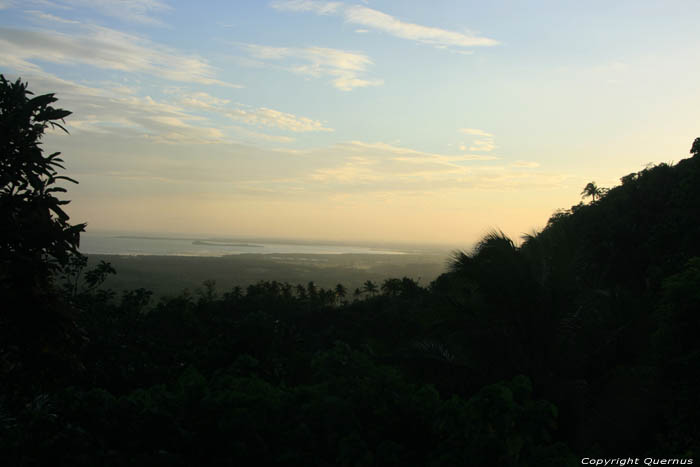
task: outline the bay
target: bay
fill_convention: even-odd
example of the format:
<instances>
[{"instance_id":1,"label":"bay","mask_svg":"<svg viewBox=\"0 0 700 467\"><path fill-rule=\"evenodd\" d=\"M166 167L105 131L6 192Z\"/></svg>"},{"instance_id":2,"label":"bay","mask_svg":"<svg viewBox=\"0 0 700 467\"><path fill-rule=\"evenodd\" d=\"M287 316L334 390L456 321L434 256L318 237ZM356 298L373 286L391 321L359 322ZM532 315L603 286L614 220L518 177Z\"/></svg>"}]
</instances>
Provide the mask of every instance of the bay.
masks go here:
<instances>
[{"instance_id":1,"label":"bay","mask_svg":"<svg viewBox=\"0 0 700 467\"><path fill-rule=\"evenodd\" d=\"M391 255L404 254L404 251L366 245L353 245L334 242L324 243L315 243L311 241L291 241L247 238L243 239L229 238L145 234L133 233L126 234L85 232L81 234L80 251L85 254L114 255L196 256L211 257L246 254L374 254Z\"/></svg>"}]
</instances>

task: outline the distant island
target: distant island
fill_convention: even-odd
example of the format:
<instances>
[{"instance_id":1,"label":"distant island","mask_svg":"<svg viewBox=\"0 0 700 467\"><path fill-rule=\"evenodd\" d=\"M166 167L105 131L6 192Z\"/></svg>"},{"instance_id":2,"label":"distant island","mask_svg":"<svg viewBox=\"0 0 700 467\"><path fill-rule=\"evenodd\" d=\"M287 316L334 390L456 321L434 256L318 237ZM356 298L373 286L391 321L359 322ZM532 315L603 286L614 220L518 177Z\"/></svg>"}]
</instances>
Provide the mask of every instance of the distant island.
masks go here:
<instances>
[{"instance_id":1,"label":"distant island","mask_svg":"<svg viewBox=\"0 0 700 467\"><path fill-rule=\"evenodd\" d=\"M214 246L242 247L259 248L264 248L264 246L262 245L246 243L237 243L228 241L204 240L189 238L166 237L144 236L121 235L114 238L138 240L168 240L191 241L193 245Z\"/></svg>"},{"instance_id":2,"label":"distant island","mask_svg":"<svg viewBox=\"0 0 700 467\"><path fill-rule=\"evenodd\" d=\"M241 247L264 248L263 245L250 244L244 243L230 243L210 241L199 240L195 240L191 243L194 245L217 246Z\"/></svg>"},{"instance_id":3,"label":"distant island","mask_svg":"<svg viewBox=\"0 0 700 467\"><path fill-rule=\"evenodd\" d=\"M196 239L188 238L169 237L163 236L149 236L127 235L118 235L113 238L127 239L136 240L168 240L191 241L196 241Z\"/></svg>"}]
</instances>

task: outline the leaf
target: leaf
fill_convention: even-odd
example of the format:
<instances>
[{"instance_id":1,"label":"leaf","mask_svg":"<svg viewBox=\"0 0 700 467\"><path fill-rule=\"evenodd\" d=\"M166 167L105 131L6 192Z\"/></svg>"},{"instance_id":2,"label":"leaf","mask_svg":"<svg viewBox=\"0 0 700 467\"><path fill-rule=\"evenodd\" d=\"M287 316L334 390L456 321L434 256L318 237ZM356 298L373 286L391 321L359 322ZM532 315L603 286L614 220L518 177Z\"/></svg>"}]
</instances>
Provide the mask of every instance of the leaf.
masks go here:
<instances>
[{"instance_id":1,"label":"leaf","mask_svg":"<svg viewBox=\"0 0 700 467\"><path fill-rule=\"evenodd\" d=\"M51 94L46 94L35 97L27 101L27 105L32 106L36 108L48 105L58 100L55 98L53 93L49 93Z\"/></svg>"},{"instance_id":2,"label":"leaf","mask_svg":"<svg viewBox=\"0 0 700 467\"><path fill-rule=\"evenodd\" d=\"M69 217L61 208L56 205L53 205L49 207L52 211L58 215L59 219L63 220L64 221L69 219Z\"/></svg>"},{"instance_id":3,"label":"leaf","mask_svg":"<svg viewBox=\"0 0 700 467\"><path fill-rule=\"evenodd\" d=\"M49 122L52 127L57 127L64 131L67 134L69 134L68 130L60 124L53 122Z\"/></svg>"},{"instance_id":4,"label":"leaf","mask_svg":"<svg viewBox=\"0 0 700 467\"><path fill-rule=\"evenodd\" d=\"M56 175L55 180L57 180L61 179L69 181L73 183L78 184L79 182L69 177L65 176L57 176Z\"/></svg>"}]
</instances>

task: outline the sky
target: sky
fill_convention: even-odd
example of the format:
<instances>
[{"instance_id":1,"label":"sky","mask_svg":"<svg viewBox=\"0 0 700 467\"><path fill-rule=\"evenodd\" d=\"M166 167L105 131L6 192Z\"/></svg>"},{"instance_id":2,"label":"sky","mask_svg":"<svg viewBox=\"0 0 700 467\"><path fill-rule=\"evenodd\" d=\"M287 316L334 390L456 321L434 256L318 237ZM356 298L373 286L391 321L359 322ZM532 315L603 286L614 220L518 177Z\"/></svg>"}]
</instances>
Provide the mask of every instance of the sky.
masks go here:
<instances>
[{"instance_id":1,"label":"sky","mask_svg":"<svg viewBox=\"0 0 700 467\"><path fill-rule=\"evenodd\" d=\"M465 1L459 0L343 1L299 0L251 1L87 0L0 0L0 71L9 79L23 78L35 94L55 92L60 107L74 112L66 121L70 135L51 133L44 139L45 151L62 151L68 175L81 182L67 187L71 222L88 222L88 231L120 231L372 241L470 245L491 229L500 229L513 238L541 229L554 211L579 203L581 190L590 180L606 188L650 163L675 162L686 157L693 139L700 135L700 31L700 1Z\"/></svg>"}]
</instances>

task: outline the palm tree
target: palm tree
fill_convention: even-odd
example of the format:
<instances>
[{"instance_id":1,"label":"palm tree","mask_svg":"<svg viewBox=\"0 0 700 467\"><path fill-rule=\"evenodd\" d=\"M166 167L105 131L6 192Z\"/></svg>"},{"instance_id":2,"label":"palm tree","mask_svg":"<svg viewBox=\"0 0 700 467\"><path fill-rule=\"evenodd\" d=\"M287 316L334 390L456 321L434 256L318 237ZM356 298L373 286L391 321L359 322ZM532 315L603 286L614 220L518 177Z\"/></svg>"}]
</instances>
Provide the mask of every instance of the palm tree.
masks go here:
<instances>
[{"instance_id":1,"label":"palm tree","mask_svg":"<svg viewBox=\"0 0 700 467\"><path fill-rule=\"evenodd\" d=\"M354 299L355 301L359 300L360 297L362 293L363 292L359 289L361 288L356 288L353 294L354 295Z\"/></svg>"},{"instance_id":2,"label":"palm tree","mask_svg":"<svg viewBox=\"0 0 700 467\"><path fill-rule=\"evenodd\" d=\"M317 292L317 297L319 302L322 306L326 306L334 303L335 299L335 295L333 291L329 289L328 290L321 287Z\"/></svg>"},{"instance_id":3,"label":"palm tree","mask_svg":"<svg viewBox=\"0 0 700 467\"><path fill-rule=\"evenodd\" d=\"M378 288L376 284L374 284L371 280L367 280L363 285L363 292L365 292L373 296L377 293Z\"/></svg>"},{"instance_id":4,"label":"palm tree","mask_svg":"<svg viewBox=\"0 0 700 467\"><path fill-rule=\"evenodd\" d=\"M347 289L340 283L336 285L335 290L335 294L337 298L341 301L345 298L347 294Z\"/></svg>"},{"instance_id":5,"label":"palm tree","mask_svg":"<svg viewBox=\"0 0 700 467\"><path fill-rule=\"evenodd\" d=\"M381 287L382 292L386 295L392 296L396 296L400 294L402 287L402 283L400 279L396 278L389 278L391 279L386 279L383 283Z\"/></svg>"},{"instance_id":6,"label":"palm tree","mask_svg":"<svg viewBox=\"0 0 700 467\"><path fill-rule=\"evenodd\" d=\"M307 292L310 299L315 300L318 296L318 291L314 282L310 281L307 285Z\"/></svg>"},{"instance_id":7,"label":"palm tree","mask_svg":"<svg viewBox=\"0 0 700 467\"><path fill-rule=\"evenodd\" d=\"M286 299L290 299L292 296L292 285L286 282L281 285L281 292L282 296Z\"/></svg>"},{"instance_id":8,"label":"palm tree","mask_svg":"<svg viewBox=\"0 0 700 467\"><path fill-rule=\"evenodd\" d=\"M585 187L581 194L583 198L590 197L592 198L592 202L595 202L597 197L598 199L608 191L604 188L601 188L597 186L595 182L589 182Z\"/></svg>"}]
</instances>

